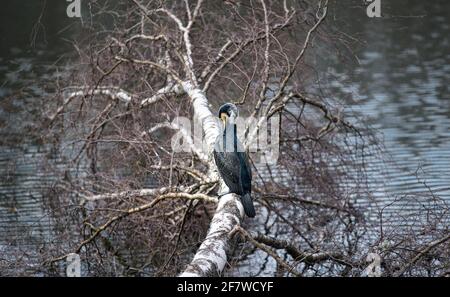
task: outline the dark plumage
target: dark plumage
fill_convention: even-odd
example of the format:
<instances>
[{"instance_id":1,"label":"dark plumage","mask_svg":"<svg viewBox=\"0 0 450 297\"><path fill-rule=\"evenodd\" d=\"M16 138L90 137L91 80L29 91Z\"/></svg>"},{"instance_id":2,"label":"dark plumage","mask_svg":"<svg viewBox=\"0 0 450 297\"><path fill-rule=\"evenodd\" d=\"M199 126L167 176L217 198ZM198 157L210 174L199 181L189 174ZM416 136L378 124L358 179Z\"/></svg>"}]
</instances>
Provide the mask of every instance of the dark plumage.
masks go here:
<instances>
[{"instance_id":1,"label":"dark plumage","mask_svg":"<svg viewBox=\"0 0 450 297\"><path fill-rule=\"evenodd\" d=\"M255 217L255 211L251 195L251 183L252 177L251 168L248 157L237 137L237 132L235 120L238 115L238 109L234 104L226 103L219 110L219 117L223 123L222 133L217 138L214 149L214 158L219 172L231 192L241 196L241 200L246 215L250 217Z\"/></svg>"}]
</instances>

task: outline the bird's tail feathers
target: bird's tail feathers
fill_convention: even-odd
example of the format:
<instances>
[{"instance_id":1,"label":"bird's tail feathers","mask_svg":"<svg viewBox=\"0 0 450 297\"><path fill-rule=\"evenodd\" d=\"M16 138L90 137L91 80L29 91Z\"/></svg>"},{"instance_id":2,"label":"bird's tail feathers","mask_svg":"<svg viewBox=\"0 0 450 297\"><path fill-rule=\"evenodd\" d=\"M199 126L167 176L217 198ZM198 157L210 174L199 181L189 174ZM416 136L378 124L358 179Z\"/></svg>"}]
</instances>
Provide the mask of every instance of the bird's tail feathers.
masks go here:
<instances>
[{"instance_id":1,"label":"bird's tail feathers","mask_svg":"<svg viewBox=\"0 0 450 297\"><path fill-rule=\"evenodd\" d=\"M241 196L241 200L244 210L245 214L249 217L253 218L256 215L252 199L249 193L248 193Z\"/></svg>"}]
</instances>

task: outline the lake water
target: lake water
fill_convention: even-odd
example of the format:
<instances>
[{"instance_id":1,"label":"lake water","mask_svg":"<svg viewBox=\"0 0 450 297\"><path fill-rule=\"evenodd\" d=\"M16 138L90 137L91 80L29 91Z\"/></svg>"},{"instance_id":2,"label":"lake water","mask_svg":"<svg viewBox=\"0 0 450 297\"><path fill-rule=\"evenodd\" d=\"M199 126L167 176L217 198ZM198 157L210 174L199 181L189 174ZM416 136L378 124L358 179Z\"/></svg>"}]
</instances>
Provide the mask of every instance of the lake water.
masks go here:
<instances>
[{"instance_id":1,"label":"lake water","mask_svg":"<svg viewBox=\"0 0 450 297\"><path fill-rule=\"evenodd\" d=\"M372 126L379 131L385 147L384 162L377 159L369 159L369 177L376 198L390 200L394 197L408 193L423 193L431 190L446 201L450 201L450 94L449 90L450 74L450 3L446 1L398 1L382 1L382 18L369 19L366 15L360 1L350 1L353 5L346 6L340 5L330 14L339 29L358 38L362 44L353 47L354 59L321 63L325 83L332 86L339 98L351 98L347 102L356 113L365 117Z\"/></svg>"}]
</instances>

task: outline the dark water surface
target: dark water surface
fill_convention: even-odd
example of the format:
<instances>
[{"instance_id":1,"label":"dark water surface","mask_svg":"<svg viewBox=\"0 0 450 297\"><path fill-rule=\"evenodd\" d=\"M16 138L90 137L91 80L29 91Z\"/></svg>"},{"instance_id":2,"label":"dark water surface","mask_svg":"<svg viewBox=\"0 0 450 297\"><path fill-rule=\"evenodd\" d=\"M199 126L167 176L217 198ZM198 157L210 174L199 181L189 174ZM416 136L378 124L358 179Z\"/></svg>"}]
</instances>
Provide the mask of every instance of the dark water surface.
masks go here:
<instances>
[{"instance_id":1,"label":"dark water surface","mask_svg":"<svg viewBox=\"0 0 450 297\"><path fill-rule=\"evenodd\" d=\"M14 0L16 1L3 1L0 10L0 256L0 261L20 261L10 257L21 252L34 253L43 238L49 240L51 221L44 213L43 206L47 202L46 196L57 177L44 171L50 161L52 166L63 167L65 162L63 157L53 153L50 147L41 143L39 134L43 100L48 100L53 90L51 86L56 82L64 80L65 67L62 66L65 54L73 51L67 39L74 35L78 25L66 16L66 2L60 1Z\"/></svg>"},{"instance_id":2,"label":"dark water surface","mask_svg":"<svg viewBox=\"0 0 450 297\"><path fill-rule=\"evenodd\" d=\"M340 63L336 60L330 64L322 63L323 71L328 73L326 83L332 86L340 98L353 98L347 101L353 110L365 117L374 128L378 129L383 139L386 152L384 159L389 161L388 167L379 160L369 160L370 178L373 190L378 198L390 200L397 195L428 192L430 188L438 196L450 202L450 93L449 89L450 75L450 1L414 1L399 0L395 1L382 1L382 18L368 19L364 10L356 5L347 7L339 4L337 9L330 12L339 29L357 38L363 43L354 48L353 62Z\"/></svg>"},{"instance_id":3,"label":"dark water surface","mask_svg":"<svg viewBox=\"0 0 450 297\"><path fill-rule=\"evenodd\" d=\"M337 27L362 41L354 50L354 58L343 63L340 59L322 59L317 64L325 83L332 87L338 96L349 98L348 103L354 111L369 119L371 125L377 129L383 137L386 151L383 162L376 158L368 158L371 187L381 203L388 203L398 195L425 192L430 189L450 204L450 95L449 91L450 71L450 1L409 1L383 1L382 12L384 17L379 19L368 19L359 1L340 1L336 8L330 10L330 15ZM52 154L50 148L43 146L35 134L40 111L40 99L52 91L45 88L43 82L53 82L64 79L64 68L59 65L65 54L73 52L68 41L76 33L81 21L66 17L66 1L15 0L2 2L0 13L0 254L19 246L33 245L43 236L52 236L47 229L50 222L45 216L42 209L46 192L56 178L45 173L43 162L49 157L54 166L63 166L65 161L62 156Z\"/></svg>"}]
</instances>

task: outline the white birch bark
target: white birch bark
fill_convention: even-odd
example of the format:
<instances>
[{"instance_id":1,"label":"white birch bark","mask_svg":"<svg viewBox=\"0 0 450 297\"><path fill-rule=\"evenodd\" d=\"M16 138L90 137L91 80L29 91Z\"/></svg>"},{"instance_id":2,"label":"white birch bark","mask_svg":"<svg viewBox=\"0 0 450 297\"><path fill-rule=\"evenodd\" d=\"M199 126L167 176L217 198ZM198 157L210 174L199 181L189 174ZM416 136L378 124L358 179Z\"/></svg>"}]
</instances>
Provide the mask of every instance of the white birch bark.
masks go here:
<instances>
[{"instance_id":1,"label":"white birch bark","mask_svg":"<svg viewBox=\"0 0 450 297\"><path fill-rule=\"evenodd\" d=\"M242 205L237 195L233 194L228 194L220 198L216 212L212 219L208 233L190 264L180 276L183 277L196 277L217 276L221 274L227 262L227 253L230 247L229 240L229 235L235 226L240 224L242 218L244 213Z\"/></svg>"},{"instance_id":2,"label":"white birch bark","mask_svg":"<svg viewBox=\"0 0 450 297\"><path fill-rule=\"evenodd\" d=\"M193 259L186 269L180 276L183 277L193 277L216 276L220 275L224 268L227 262L227 253L230 247L229 240L229 235L235 226L240 224L244 214L243 207L238 196L234 194L228 194L221 197L218 204L217 209L212 219L208 233L205 239L196 253ZM194 116L202 125L203 130L208 151L210 168L209 173L210 178L216 178L220 180L221 187L222 191L226 186L223 181L218 175L217 169L212 157L212 153L215 141L220 132L217 122L214 115L209 108L209 103L203 91L192 84L188 82L183 82L183 88L190 98L194 109Z\"/></svg>"}]
</instances>

